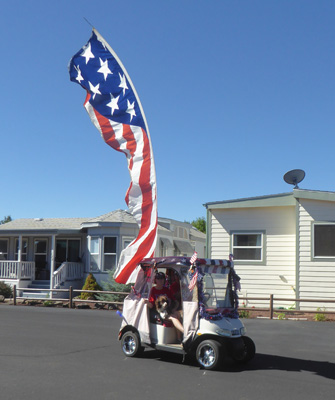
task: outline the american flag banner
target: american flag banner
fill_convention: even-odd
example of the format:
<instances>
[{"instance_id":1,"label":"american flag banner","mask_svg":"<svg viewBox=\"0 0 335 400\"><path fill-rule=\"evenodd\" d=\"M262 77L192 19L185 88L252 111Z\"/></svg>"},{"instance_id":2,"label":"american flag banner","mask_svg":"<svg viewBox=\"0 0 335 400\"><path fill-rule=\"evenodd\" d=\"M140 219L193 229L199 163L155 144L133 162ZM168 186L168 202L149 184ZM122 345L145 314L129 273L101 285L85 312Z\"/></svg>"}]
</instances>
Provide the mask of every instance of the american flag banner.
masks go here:
<instances>
[{"instance_id":1,"label":"american flag banner","mask_svg":"<svg viewBox=\"0 0 335 400\"><path fill-rule=\"evenodd\" d=\"M190 259L190 261L191 265L195 263L198 257L198 256L197 252L194 252L194 253Z\"/></svg>"},{"instance_id":2,"label":"american flag banner","mask_svg":"<svg viewBox=\"0 0 335 400\"><path fill-rule=\"evenodd\" d=\"M139 225L139 232L137 237L122 251L114 277L118 283L125 283L134 282L138 271L137 267L143 258L153 257L157 238L157 198L155 169L152 148L146 119L139 98L128 74L121 62L113 50L97 31L93 28L91 37L85 46L74 55L70 61L69 66L70 80L79 84L88 92L84 105L92 121L106 143L116 150L126 155L131 180L125 199L129 209Z\"/></svg>"},{"instance_id":3,"label":"american flag banner","mask_svg":"<svg viewBox=\"0 0 335 400\"><path fill-rule=\"evenodd\" d=\"M198 276L198 271L196 271L193 276L190 282L188 287L190 291L194 291L193 290L197 282Z\"/></svg>"}]
</instances>

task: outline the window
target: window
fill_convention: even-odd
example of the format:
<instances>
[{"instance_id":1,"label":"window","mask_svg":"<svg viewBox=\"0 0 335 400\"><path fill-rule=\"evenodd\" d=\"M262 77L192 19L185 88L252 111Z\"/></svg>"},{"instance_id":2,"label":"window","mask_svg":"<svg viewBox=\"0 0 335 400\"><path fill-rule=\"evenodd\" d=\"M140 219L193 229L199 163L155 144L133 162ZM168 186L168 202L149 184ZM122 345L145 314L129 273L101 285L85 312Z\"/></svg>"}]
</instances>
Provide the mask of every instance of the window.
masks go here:
<instances>
[{"instance_id":1,"label":"window","mask_svg":"<svg viewBox=\"0 0 335 400\"><path fill-rule=\"evenodd\" d=\"M104 271L111 270L115 268L116 268L116 246L117 238L115 237L104 237Z\"/></svg>"},{"instance_id":2,"label":"window","mask_svg":"<svg viewBox=\"0 0 335 400\"><path fill-rule=\"evenodd\" d=\"M186 229L182 227L179 227L179 238L188 239L188 233Z\"/></svg>"},{"instance_id":3,"label":"window","mask_svg":"<svg viewBox=\"0 0 335 400\"><path fill-rule=\"evenodd\" d=\"M99 248L99 237L91 237L90 240L90 271L98 271L99 269L99 253L100 255Z\"/></svg>"},{"instance_id":4,"label":"window","mask_svg":"<svg viewBox=\"0 0 335 400\"><path fill-rule=\"evenodd\" d=\"M0 239L0 260L7 260L8 258L8 239Z\"/></svg>"},{"instance_id":5,"label":"window","mask_svg":"<svg viewBox=\"0 0 335 400\"><path fill-rule=\"evenodd\" d=\"M189 237L188 232L186 228L182 227L175 226L174 231L174 237L185 239L188 239Z\"/></svg>"},{"instance_id":6,"label":"window","mask_svg":"<svg viewBox=\"0 0 335 400\"><path fill-rule=\"evenodd\" d=\"M22 239L21 257L21 261L27 261L27 254L28 240L26 239ZM17 239L15 239L15 260L18 260L19 246L19 240Z\"/></svg>"},{"instance_id":7,"label":"window","mask_svg":"<svg viewBox=\"0 0 335 400\"><path fill-rule=\"evenodd\" d=\"M122 241L123 241L122 249L124 249L135 239L128 237L124 237Z\"/></svg>"},{"instance_id":8,"label":"window","mask_svg":"<svg viewBox=\"0 0 335 400\"><path fill-rule=\"evenodd\" d=\"M241 261L263 261L263 233L234 233L232 236L233 247L232 249L234 257L234 260Z\"/></svg>"},{"instance_id":9,"label":"window","mask_svg":"<svg viewBox=\"0 0 335 400\"><path fill-rule=\"evenodd\" d=\"M335 258L335 224L314 224L314 257L328 257Z\"/></svg>"},{"instance_id":10,"label":"window","mask_svg":"<svg viewBox=\"0 0 335 400\"><path fill-rule=\"evenodd\" d=\"M80 262L80 240L78 239L57 239L56 242L56 267L58 268L62 263L66 261L71 262Z\"/></svg>"},{"instance_id":11,"label":"window","mask_svg":"<svg viewBox=\"0 0 335 400\"><path fill-rule=\"evenodd\" d=\"M162 257L166 257L167 255L167 247L165 245L163 240L160 240L159 251L159 256Z\"/></svg>"}]
</instances>

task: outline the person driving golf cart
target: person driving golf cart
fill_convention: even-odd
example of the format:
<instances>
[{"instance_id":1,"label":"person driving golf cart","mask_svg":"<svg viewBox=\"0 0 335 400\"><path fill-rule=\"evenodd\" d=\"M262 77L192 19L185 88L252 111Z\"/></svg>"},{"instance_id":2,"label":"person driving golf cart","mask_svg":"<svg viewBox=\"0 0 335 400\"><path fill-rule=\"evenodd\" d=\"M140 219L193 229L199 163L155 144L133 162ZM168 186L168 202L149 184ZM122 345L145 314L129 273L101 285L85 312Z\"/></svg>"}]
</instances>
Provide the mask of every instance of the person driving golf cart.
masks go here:
<instances>
[{"instance_id":1,"label":"person driving golf cart","mask_svg":"<svg viewBox=\"0 0 335 400\"><path fill-rule=\"evenodd\" d=\"M156 286L153 286L150 292L149 299L146 299L145 302L151 310L155 310L162 320L166 319L171 321L174 326L177 330L177 335L178 341L181 341L183 332L184 332L183 326L180 320L180 314L175 310L178 306L173 294L169 288L165 286L166 278L165 274L162 272L156 272L154 282ZM164 309L160 309L162 303L164 305ZM168 301L166 303L166 297Z\"/></svg>"}]
</instances>

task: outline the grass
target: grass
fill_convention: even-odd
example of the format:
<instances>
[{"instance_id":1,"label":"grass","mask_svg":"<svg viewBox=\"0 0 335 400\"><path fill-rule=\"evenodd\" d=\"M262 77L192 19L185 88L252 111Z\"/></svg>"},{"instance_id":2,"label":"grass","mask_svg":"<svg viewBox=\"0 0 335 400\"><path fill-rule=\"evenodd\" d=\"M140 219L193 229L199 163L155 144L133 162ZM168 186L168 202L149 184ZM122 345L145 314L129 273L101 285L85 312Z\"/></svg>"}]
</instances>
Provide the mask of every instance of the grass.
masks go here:
<instances>
[{"instance_id":1,"label":"grass","mask_svg":"<svg viewBox=\"0 0 335 400\"><path fill-rule=\"evenodd\" d=\"M327 318L325 314L325 308L321 309L322 308L318 308L317 311L319 311L319 312L315 314L314 319L315 321L322 322L327 321Z\"/></svg>"}]
</instances>

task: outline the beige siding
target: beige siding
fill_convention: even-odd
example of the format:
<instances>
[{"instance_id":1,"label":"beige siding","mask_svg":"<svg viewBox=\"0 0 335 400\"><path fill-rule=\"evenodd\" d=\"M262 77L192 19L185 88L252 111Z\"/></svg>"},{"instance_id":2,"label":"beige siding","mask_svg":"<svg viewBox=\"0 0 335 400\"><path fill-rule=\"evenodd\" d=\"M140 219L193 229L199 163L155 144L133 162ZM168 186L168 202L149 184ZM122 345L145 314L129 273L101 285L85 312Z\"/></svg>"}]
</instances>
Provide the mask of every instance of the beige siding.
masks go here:
<instances>
[{"instance_id":1,"label":"beige siding","mask_svg":"<svg viewBox=\"0 0 335 400\"><path fill-rule=\"evenodd\" d=\"M295 294L291 286L295 286L295 263L296 259L295 244L295 234L296 230L295 223L295 209L292 205L291 207L278 207L248 208L212 210L211 221L211 230L210 234L211 240L211 253L209 257L219 259L223 258L226 259L229 255L231 250L230 231L265 231L265 264L242 265L237 262L235 264L235 269L240 276L243 293L247 293L247 297L267 297L271 294L283 297L295 298ZM252 301L247 304L258 306L264 302ZM283 274L289 283L283 283L279 276ZM293 304L286 303L282 304L276 303L275 306L282 306L287 307Z\"/></svg>"},{"instance_id":2,"label":"beige siding","mask_svg":"<svg viewBox=\"0 0 335 400\"><path fill-rule=\"evenodd\" d=\"M318 260L313 260L312 255L312 221L320 222L325 221L335 221L335 204L331 202L312 200L300 200L299 209L299 219L300 223L299 234L299 271L300 297L306 299L335 299L335 259L334 262ZM313 307L325 307L329 310L335 310L335 306L331 307L329 304L311 303L302 303L301 308L307 309Z\"/></svg>"}]
</instances>

